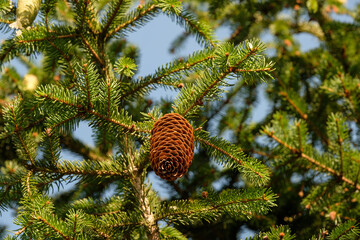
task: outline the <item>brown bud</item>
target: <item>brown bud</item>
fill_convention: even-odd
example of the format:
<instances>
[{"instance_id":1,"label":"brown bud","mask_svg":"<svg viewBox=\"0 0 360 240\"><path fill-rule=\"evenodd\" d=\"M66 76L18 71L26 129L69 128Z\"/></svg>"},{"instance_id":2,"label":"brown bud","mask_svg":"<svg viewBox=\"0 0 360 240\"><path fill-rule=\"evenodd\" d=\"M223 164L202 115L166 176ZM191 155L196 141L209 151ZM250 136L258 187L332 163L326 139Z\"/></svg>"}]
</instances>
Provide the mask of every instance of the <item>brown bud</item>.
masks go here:
<instances>
[{"instance_id":1,"label":"brown bud","mask_svg":"<svg viewBox=\"0 0 360 240\"><path fill-rule=\"evenodd\" d=\"M208 192L207 191L203 191L201 194L202 197L204 198L208 198Z\"/></svg>"},{"instance_id":2,"label":"brown bud","mask_svg":"<svg viewBox=\"0 0 360 240\"><path fill-rule=\"evenodd\" d=\"M179 88L183 88L184 87L184 83L180 83L176 86Z\"/></svg>"},{"instance_id":3,"label":"brown bud","mask_svg":"<svg viewBox=\"0 0 360 240\"><path fill-rule=\"evenodd\" d=\"M305 192L301 191L298 193L299 197L302 197L300 198L304 197L304 193Z\"/></svg>"},{"instance_id":4,"label":"brown bud","mask_svg":"<svg viewBox=\"0 0 360 240\"><path fill-rule=\"evenodd\" d=\"M292 44L292 42L288 39L286 39L283 41L286 46L290 47Z\"/></svg>"},{"instance_id":5,"label":"brown bud","mask_svg":"<svg viewBox=\"0 0 360 240\"><path fill-rule=\"evenodd\" d=\"M59 81L60 79L60 75L55 75L53 78L54 81Z\"/></svg>"},{"instance_id":6,"label":"brown bud","mask_svg":"<svg viewBox=\"0 0 360 240\"><path fill-rule=\"evenodd\" d=\"M331 211L329 214L329 217L333 222L336 218L337 213L335 211Z\"/></svg>"},{"instance_id":7,"label":"brown bud","mask_svg":"<svg viewBox=\"0 0 360 240\"><path fill-rule=\"evenodd\" d=\"M46 133L49 137L51 135L52 129L51 128L47 128L46 131Z\"/></svg>"}]
</instances>

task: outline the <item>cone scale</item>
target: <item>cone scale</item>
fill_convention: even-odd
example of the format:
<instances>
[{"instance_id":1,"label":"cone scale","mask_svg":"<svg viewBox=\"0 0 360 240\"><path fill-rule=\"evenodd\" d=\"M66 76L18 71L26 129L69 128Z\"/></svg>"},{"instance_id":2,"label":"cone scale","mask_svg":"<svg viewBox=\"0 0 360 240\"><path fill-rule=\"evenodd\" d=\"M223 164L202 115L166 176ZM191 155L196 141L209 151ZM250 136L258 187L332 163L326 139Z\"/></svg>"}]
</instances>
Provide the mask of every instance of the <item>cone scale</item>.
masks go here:
<instances>
[{"instance_id":1,"label":"cone scale","mask_svg":"<svg viewBox=\"0 0 360 240\"><path fill-rule=\"evenodd\" d=\"M155 173L162 178L169 181L173 181L187 173L189 166L191 165L194 152L194 143L193 128L184 117L176 113L165 114L165 115L155 122L154 126L151 132L150 145L150 154L151 166Z\"/></svg>"}]
</instances>

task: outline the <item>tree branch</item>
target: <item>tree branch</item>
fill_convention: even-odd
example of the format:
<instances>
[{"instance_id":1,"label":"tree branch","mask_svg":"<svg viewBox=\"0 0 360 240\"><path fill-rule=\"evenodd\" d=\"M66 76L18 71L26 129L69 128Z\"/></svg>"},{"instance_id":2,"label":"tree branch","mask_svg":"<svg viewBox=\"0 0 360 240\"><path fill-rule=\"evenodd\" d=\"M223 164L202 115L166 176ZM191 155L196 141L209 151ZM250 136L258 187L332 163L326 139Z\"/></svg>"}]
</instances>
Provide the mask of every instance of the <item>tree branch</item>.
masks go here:
<instances>
[{"instance_id":1,"label":"tree branch","mask_svg":"<svg viewBox=\"0 0 360 240\"><path fill-rule=\"evenodd\" d=\"M283 146L289 150L294 154L298 155L300 157L305 159L311 163L321 168L322 170L327 172L334 176L340 180L355 187L356 189L360 190L360 185L358 185L354 182L338 173L333 169L317 161L313 158L307 155L299 149L293 147L284 142L272 133L266 130L264 130L264 134L265 133L270 137Z\"/></svg>"},{"instance_id":2,"label":"tree branch","mask_svg":"<svg viewBox=\"0 0 360 240\"><path fill-rule=\"evenodd\" d=\"M112 31L107 33L105 37L105 39L106 39L117 33L117 32L126 27L129 25L133 24L132 23L146 15L148 13L152 11L157 9L156 6L157 5L151 5L150 7L141 12L139 12L139 15L138 15L124 23L120 25Z\"/></svg>"}]
</instances>

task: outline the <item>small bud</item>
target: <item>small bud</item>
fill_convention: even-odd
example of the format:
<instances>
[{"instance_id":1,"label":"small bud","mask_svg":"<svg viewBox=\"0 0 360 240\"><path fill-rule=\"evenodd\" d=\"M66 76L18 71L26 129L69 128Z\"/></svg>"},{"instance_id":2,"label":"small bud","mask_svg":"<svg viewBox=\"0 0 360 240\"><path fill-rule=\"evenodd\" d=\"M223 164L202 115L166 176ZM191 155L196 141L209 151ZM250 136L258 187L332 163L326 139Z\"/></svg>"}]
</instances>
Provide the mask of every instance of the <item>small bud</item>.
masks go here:
<instances>
[{"instance_id":1,"label":"small bud","mask_svg":"<svg viewBox=\"0 0 360 240\"><path fill-rule=\"evenodd\" d=\"M203 191L201 194L202 197L204 198L208 198L208 192L207 191Z\"/></svg>"},{"instance_id":2,"label":"small bud","mask_svg":"<svg viewBox=\"0 0 360 240\"><path fill-rule=\"evenodd\" d=\"M179 88L183 88L184 87L184 83L180 83L176 86Z\"/></svg>"},{"instance_id":3,"label":"small bud","mask_svg":"<svg viewBox=\"0 0 360 240\"><path fill-rule=\"evenodd\" d=\"M282 239L284 238L285 234L286 233L282 232L279 234L279 238Z\"/></svg>"},{"instance_id":4,"label":"small bud","mask_svg":"<svg viewBox=\"0 0 360 240\"><path fill-rule=\"evenodd\" d=\"M329 235L328 230L326 230L324 231L320 234L324 237L328 235L328 233Z\"/></svg>"},{"instance_id":5,"label":"small bud","mask_svg":"<svg viewBox=\"0 0 360 240\"><path fill-rule=\"evenodd\" d=\"M303 198L304 197L304 193L305 192L301 191L298 193L299 197Z\"/></svg>"},{"instance_id":6,"label":"small bud","mask_svg":"<svg viewBox=\"0 0 360 240\"><path fill-rule=\"evenodd\" d=\"M334 13L338 13L339 11L338 7L334 5L331 6L331 7Z\"/></svg>"},{"instance_id":7,"label":"small bud","mask_svg":"<svg viewBox=\"0 0 360 240\"><path fill-rule=\"evenodd\" d=\"M325 12L328 13L332 12L331 11L331 8L328 4L325 8Z\"/></svg>"},{"instance_id":8,"label":"small bud","mask_svg":"<svg viewBox=\"0 0 360 240\"><path fill-rule=\"evenodd\" d=\"M331 211L329 214L329 218L333 221L335 221L337 213L335 211Z\"/></svg>"},{"instance_id":9,"label":"small bud","mask_svg":"<svg viewBox=\"0 0 360 240\"><path fill-rule=\"evenodd\" d=\"M47 128L46 130L46 134L50 136L51 134L52 129L51 128Z\"/></svg>"},{"instance_id":10,"label":"small bud","mask_svg":"<svg viewBox=\"0 0 360 240\"><path fill-rule=\"evenodd\" d=\"M291 40L287 39L286 39L283 41L286 46L290 47L292 44Z\"/></svg>"},{"instance_id":11,"label":"small bud","mask_svg":"<svg viewBox=\"0 0 360 240\"><path fill-rule=\"evenodd\" d=\"M53 78L54 81L59 81L60 79L60 75L55 75Z\"/></svg>"}]
</instances>

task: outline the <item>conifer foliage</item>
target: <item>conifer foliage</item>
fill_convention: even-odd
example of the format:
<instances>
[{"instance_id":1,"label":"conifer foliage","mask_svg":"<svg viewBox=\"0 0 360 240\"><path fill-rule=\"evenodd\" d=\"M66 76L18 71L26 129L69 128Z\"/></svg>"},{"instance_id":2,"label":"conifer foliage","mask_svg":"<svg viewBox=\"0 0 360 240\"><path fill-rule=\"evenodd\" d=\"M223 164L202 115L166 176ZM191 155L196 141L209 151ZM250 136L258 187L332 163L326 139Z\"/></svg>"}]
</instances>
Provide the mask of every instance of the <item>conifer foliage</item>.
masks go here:
<instances>
[{"instance_id":1,"label":"conifer foliage","mask_svg":"<svg viewBox=\"0 0 360 240\"><path fill-rule=\"evenodd\" d=\"M267 166L242 152L240 148L219 137L214 137L204 129L198 119L208 102L221 99L230 79L247 82L269 78L274 65L262 55L265 46L257 39L244 41L238 44L224 43L216 40L212 28L200 21L177 0L158 0L143 2L133 8L134 2L129 0L98 1L88 0L72 0L66 1L46 0L41 3L38 19L33 25L2 43L0 51L0 63L3 68L0 84L1 104L1 145L0 206L1 212L13 207L18 211L14 222L20 227L9 239L185 239L189 235L180 227L215 223L226 217L244 220L266 214L275 204L275 195L267 185L270 173ZM248 188L238 189L229 189L218 192L210 188L205 193L200 185L196 186L198 193L169 200L162 200L146 179L150 170L150 138L154 124L167 113L176 114L187 121L197 147L196 151L206 152L208 158L240 173ZM146 76L136 77L138 58L137 48L127 42L126 36L160 14L165 14L178 23L203 46L203 50L191 54L186 58L170 62ZM180 90L170 108L144 100L152 90L162 86L168 89ZM9 0L0 0L0 27L3 32L11 31L8 25L16 21L16 9ZM90 147L72 136L80 122L87 122L93 130L96 147ZM15 58L23 62L30 69L23 79L15 66L7 63ZM72 181L76 181L76 188L54 197L49 193ZM79 158L74 161L62 159L61 152L65 149L75 152ZM116 186L115 194L108 198L101 198L108 186ZM190 173L176 182L162 182L174 186L186 178L192 178ZM43 58L39 64L33 63L32 58L37 56ZM343 120L339 119L340 133L346 134L342 124ZM189 149L187 158L193 154L193 149ZM285 230L273 230L285 235ZM329 128L338 126L331 122ZM191 76L192 81L184 81Z\"/></svg>"},{"instance_id":2,"label":"conifer foliage","mask_svg":"<svg viewBox=\"0 0 360 240\"><path fill-rule=\"evenodd\" d=\"M215 103L202 112L204 118L218 118L220 123L217 127L219 135L224 134L251 156L264 161L271 168L270 183L273 191L279 195L277 206L265 217L246 222L228 220L227 230L234 234L226 240L234 238L242 225L257 232L270 230L274 234L260 234L253 238L280 239L278 229L273 227L284 223L290 227L280 230L286 235L287 228L299 239L359 239L360 201L360 150L359 146L360 128L359 119L360 75L360 2L353 0L286 0L282 1L268 0L261 1L251 0L238 1L220 0L184 0L192 10L215 27L224 26L231 30L227 40L235 45L249 38L262 37L267 40L268 55L277 65L276 69L271 73L275 78L265 86L244 85L240 81L227 93L225 99ZM239 173L224 172L222 176L226 181L219 189L231 188L237 186ZM172 43L175 51L186 38L180 36ZM223 230L225 225L219 225L212 233ZM255 111L256 116L254 121L254 110L258 106L262 112ZM207 233L199 229L198 237Z\"/></svg>"}]
</instances>

